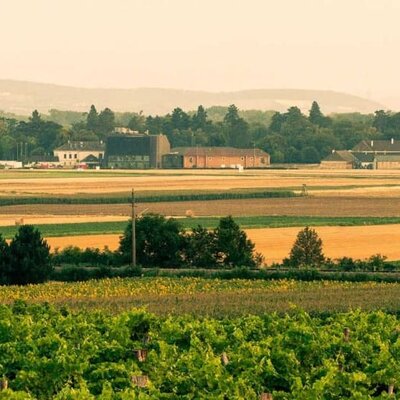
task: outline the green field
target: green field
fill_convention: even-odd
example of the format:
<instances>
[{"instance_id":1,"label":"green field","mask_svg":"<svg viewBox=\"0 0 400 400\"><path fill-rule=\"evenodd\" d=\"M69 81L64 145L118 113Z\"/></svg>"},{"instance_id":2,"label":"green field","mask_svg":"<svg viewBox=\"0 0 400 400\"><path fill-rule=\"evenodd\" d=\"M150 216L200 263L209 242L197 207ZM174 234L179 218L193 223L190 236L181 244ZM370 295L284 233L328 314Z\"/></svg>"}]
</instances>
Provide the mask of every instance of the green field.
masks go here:
<instances>
[{"instance_id":1,"label":"green field","mask_svg":"<svg viewBox=\"0 0 400 400\"><path fill-rule=\"evenodd\" d=\"M326 217L304 216L255 216L253 217L235 217L235 221L244 229L268 228L299 227L311 226L315 227L322 226L353 226L376 225L400 224L400 217ZM117 234L122 234L128 222L121 222L98 222L82 223L60 224L38 224L36 226L45 237L73 236L86 235ZM214 217L197 217L195 218L180 218L179 221L184 229L189 229L201 225L208 228L215 228L218 224L220 218ZM0 227L0 233L7 239L11 238L16 232L18 227L13 225Z\"/></svg>"}]
</instances>

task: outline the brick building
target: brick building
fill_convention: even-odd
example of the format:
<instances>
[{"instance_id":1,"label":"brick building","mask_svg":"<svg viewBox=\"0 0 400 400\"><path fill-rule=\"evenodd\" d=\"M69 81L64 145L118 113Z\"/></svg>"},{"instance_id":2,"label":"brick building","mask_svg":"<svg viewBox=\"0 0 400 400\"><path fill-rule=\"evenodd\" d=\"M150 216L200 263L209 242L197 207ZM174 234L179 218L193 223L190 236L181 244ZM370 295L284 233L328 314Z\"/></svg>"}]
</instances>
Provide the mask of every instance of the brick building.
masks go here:
<instances>
[{"instance_id":1,"label":"brick building","mask_svg":"<svg viewBox=\"0 0 400 400\"><path fill-rule=\"evenodd\" d=\"M270 162L270 157L268 153L256 148L244 149L229 147L179 147L174 149L170 153L163 156L163 168L236 168L240 166L244 168L264 168L269 166Z\"/></svg>"}]
</instances>

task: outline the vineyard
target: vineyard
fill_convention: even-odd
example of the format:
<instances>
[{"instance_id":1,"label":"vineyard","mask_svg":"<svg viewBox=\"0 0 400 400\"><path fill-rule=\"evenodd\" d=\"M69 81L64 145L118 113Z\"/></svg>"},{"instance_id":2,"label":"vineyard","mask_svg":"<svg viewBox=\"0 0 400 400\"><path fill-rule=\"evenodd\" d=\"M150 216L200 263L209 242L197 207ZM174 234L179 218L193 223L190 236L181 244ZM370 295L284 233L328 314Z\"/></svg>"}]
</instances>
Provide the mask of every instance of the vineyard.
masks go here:
<instances>
[{"instance_id":1,"label":"vineyard","mask_svg":"<svg viewBox=\"0 0 400 400\"><path fill-rule=\"evenodd\" d=\"M379 310L396 313L400 306L400 284L367 282L363 283L339 282L303 282L291 280L253 280L237 279L225 280L221 279L149 277L150 278L115 278L72 283L52 282L35 285L0 287L0 304L10 304L18 300L39 304L45 302L62 307L67 307L72 310L103 311L113 315L129 310L133 307L145 307L148 311L160 316L188 314L215 318L240 317L249 314L261 315L272 312L289 313L298 308L314 314L350 311L357 308L370 311Z\"/></svg>"},{"instance_id":2,"label":"vineyard","mask_svg":"<svg viewBox=\"0 0 400 400\"><path fill-rule=\"evenodd\" d=\"M66 309L57 310L50 306L27 305L20 301L11 306L0 306L0 343L1 361L0 368L1 384L0 399L247 399L384 399L396 392L400 381L400 322L396 316L378 312L367 313L358 311L326 317L313 317L303 312L282 316L274 314L226 319L201 318L190 316L173 316L161 318L141 310L126 312L112 317L104 313L79 312L73 315Z\"/></svg>"}]
</instances>

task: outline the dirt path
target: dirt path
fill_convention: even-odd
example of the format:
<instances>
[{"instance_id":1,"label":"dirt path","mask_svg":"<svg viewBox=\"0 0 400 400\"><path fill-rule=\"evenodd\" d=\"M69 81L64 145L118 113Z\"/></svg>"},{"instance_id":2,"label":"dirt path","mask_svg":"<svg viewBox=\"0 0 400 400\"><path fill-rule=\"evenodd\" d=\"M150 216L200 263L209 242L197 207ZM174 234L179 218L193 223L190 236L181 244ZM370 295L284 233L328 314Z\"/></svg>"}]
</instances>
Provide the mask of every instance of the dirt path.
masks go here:
<instances>
[{"instance_id":1,"label":"dirt path","mask_svg":"<svg viewBox=\"0 0 400 400\"><path fill-rule=\"evenodd\" d=\"M345 256L356 258L367 258L372 255L379 253L387 256L389 260L400 260L400 225L381 225L379 226L355 227L318 227L316 229L323 241L325 255L333 259ZM256 250L262 253L265 257L267 263L280 262L283 258L287 256L300 228L266 228L264 229L250 229L246 231L249 237L256 245ZM119 241L119 235L90 235L88 236L82 236L55 238L48 238L49 243L53 249L56 247L62 248L70 245L75 245L83 248L88 247L97 247L102 248L107 245L111 249L117 249Z\"/></svg>"}]
</instances>

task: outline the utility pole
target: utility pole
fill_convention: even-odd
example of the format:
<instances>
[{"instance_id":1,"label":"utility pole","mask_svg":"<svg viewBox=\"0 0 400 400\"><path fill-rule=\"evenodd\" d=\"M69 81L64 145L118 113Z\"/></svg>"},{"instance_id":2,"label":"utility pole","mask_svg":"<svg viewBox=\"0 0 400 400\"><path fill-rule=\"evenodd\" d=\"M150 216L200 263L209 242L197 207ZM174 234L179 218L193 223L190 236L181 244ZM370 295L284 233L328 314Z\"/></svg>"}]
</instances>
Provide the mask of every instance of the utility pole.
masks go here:
<instances>
[{"instance_id":1,"label":"utility pole","mask_svg":"<svg viewBox=\"0 0 400 400\"><path fill-rule=\"evenodd\" d=\"M136 212L135 207L136 209L135 198L135 193L133 188L132 191L131 203L132 207L131 215L132 225L132 267L136 267Z\"/></svg>"}]
</instances>

